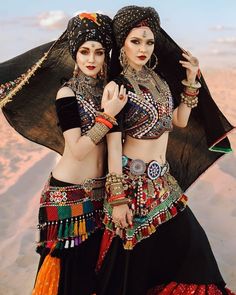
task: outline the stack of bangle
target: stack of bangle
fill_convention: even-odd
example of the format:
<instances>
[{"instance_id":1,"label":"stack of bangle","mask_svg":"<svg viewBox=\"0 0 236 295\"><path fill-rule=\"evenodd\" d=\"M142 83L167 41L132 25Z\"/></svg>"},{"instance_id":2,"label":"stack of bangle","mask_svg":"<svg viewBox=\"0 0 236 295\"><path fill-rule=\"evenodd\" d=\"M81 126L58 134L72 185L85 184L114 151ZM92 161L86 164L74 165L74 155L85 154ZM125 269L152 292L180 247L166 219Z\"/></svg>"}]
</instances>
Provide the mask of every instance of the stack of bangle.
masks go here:
<instances>
[{"instance_id":1,"label":"stack of bangle","mask_svg":"<svg viewBox=\"0 0 236 295\"><path fill-rule=\"evenodd\" d=\"M117 125L116 119L113 117L105 113L99 112L99 115L95 118L95 122L96 122L92 128L87 132L86 136L87 136L96 144L98 144L101 140L108 132L113 126L113 125Z\"/></svg>"},{"instance_id":2,"label":"stack of bangle","mask_svg":"<svg viewBox=\"0 0 236 295\"><path fill-rule=\"evenodd\" d=\"M100 117L101 117L107 120L111 123L113 124L111 125L118 125L115 117L111 116L111 115L104 112L101 112L97 111L97 116Z\"/></svg>"},{"instance_id":3,"label":"stack of bangle","mask_svg":"<svg viewBox=\"0 0 236 295\"><path fill-rule=\"evenodd\" d=\"M108 203L112 206L116 206L125 204L129 204L129 200L125 195L123 185L123 176L115 173L110 173L107 175L106 182L106 189L108 197Z\"/></svg>"},{"instance_id":4,"label":"stack of bangle","mask_svg":"<svg viewBox=\"0 0 236 295\"><path fill-rule=\"evenodd\" d=\"M181 102L185 104L189 107L192 108L196 107L198 103L198 99L197 95L199 94L199 89L201 86L200 82L190 83L186 80L182 80L182 83L185 87L184 91L181 94Z\"/></svg>"}]
</instances>

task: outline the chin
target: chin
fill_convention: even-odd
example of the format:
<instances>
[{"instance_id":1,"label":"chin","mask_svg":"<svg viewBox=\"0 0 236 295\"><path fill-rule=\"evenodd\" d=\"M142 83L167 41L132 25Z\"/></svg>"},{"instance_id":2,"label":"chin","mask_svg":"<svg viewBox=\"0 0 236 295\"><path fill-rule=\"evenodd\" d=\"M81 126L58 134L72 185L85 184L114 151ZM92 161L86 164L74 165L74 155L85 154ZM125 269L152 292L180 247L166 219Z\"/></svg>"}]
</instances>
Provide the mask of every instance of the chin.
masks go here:
<instances>
[{"instance_id":1,"label":"chin","mask_svg":"<svg viewBox=\"0 0 236 295\"><path fill-rule=\"evenodd\" d=\"M93 71L91 71L87 69L86 68L83 72L86 76L90 77L94 77L97 76L98 72L97 70Z\"/></svg>"}]
</instances>

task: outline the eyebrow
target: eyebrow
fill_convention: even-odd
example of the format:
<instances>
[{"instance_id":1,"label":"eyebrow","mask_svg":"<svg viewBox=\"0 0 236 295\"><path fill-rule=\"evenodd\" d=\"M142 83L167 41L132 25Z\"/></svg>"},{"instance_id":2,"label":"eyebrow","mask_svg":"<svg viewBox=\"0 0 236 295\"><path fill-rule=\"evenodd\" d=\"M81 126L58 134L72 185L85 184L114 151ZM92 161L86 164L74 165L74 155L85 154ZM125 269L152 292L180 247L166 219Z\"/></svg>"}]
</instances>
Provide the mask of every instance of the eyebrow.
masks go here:
<instances>
[{"instance_id":1,"label":"eyebrow","mask_svg":"<svg viewBox=\"0 0 236 295\"><path fill-rule=\"evenodd\" d=\"M79 48L82 49L90 50L91 48L86 47L82 46ZM100 48L95 49L95 51L101 50L105 51L105 48L102 47Z\"/></svg>"},{"instance_id":2,"label":"eyebrow","mask_svg":"<svg viewBox=\"0 0 236 295\"><path fill-rule=\"evenodd\" d=\"M130 38L132 39L143 40L145 38L141 38L133 36L133 37ZM154 41L154 38L149 38L151 39L147 39L147 41Z\"/></svg>"}]
</instances>

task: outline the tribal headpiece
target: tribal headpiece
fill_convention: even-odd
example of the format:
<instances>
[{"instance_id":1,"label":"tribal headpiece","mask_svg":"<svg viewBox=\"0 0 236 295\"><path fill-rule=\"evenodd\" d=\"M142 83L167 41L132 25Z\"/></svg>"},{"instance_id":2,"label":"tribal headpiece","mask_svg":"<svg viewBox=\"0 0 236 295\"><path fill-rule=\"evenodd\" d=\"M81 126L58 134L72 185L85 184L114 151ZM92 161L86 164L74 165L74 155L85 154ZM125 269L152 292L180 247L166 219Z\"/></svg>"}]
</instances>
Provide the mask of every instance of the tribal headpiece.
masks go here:
<instances>
[{"instance_id":1,"label":"tribal headpiece","mask_svg":"<svg viewBox=\"0 0 236 295\"><path fill-rule=\"evenodd\" d=\"M111 51L112 43L112 20L108 16L94 13L92 14L85 13L81 13L70 20L68 24L67 31L69 46L69 50L71 55L74 60L76 59L76 54L80 46L85 42L91 40L99 42L103 45L107 52Z\"/></svg>"},{"instance_id":2,"label":"tribal headpiece","mask_svg":"<svg viewBox=\"0 0 236 295\"><path fill-rule=\"evenodd\" d=\"M160 19L158 14L154 8L150 7L141 7L131 5L133 6L127 6L119 10L114 17L113 22L113 28L116 41L118 47L121 48L124 44L125 40L129 33L132 29L138 26L148 26L152 30L155 40L160 29Z\"/></svg>"},{"instance_id":3,"label":"tribal headpiece","mask_svg":"<svg viewBox=\"0 0 236 295\"><path fill-rule=\"evenodd\" d=\"M64 141L61 130L58 128L54 102L58 90L61 86L61 82L63 78L68 79L72 77L75 63L73 59L75 59L76 53L81 44L87 41L92 40L100 42L105 49L107 58L112 45L113 38L112 33L111 19L105 15L93 13L81 13L69 21L67 30L54 42L48 43L33 49L10 60L0 64L0 80L2 84L0 86L0 107L8 121L17 132L30 140L45 146L60 153L63 153Z\"/></svg>"}]
</instances>

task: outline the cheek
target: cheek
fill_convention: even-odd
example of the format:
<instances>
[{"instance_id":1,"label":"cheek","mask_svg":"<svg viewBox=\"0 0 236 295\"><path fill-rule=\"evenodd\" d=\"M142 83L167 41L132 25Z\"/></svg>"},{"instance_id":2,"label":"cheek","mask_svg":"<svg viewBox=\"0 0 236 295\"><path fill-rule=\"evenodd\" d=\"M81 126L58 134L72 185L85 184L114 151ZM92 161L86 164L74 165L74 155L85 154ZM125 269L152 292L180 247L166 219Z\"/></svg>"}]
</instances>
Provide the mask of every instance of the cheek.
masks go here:
<instances>
[{"instance_id":1,"label":"cheek","mask_svg":"<svg viewBox=\"0 0 236 295\"><path fill-rule=\"evenodd\" d=\"M76 57L76 61L78 65L79 66L84 64L82 63L84 63L86 59L86 55L81 55L83 54L78 53Z\"/></svg>"},{"instance_id":2,"label":"cheek","mask_svg":"<svg viewBox=\"0 0 236 295\"><path fill-rule=\"evenodd\" d=\"M153 55L154 50L154 46L150 46L150 49L148 51L151 57L152 53Z\"/></svg>"},{"instance_id":3,"label":"cheek","mask_svg":"<svg viewBox=\"0 0 236 295\"><path fill-rule=\"evenodd\" d=\"M136 52L135 47L130 44L129 44L125 46L124 49L127 57L132 60L132 59L135 55Z\"/></svg>"},{"instance_id":4,"label":"cheek","mask_svg":"<svg viewBox=\"0 0 236 295\"><path fill-rule=\"evenodd\" d=\"M103 56L98 56L97 55L96 60L99 65L102 65L103 64L105 59L105 55L101 55Z\"/></svg>"}]
</instances>

